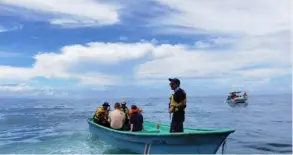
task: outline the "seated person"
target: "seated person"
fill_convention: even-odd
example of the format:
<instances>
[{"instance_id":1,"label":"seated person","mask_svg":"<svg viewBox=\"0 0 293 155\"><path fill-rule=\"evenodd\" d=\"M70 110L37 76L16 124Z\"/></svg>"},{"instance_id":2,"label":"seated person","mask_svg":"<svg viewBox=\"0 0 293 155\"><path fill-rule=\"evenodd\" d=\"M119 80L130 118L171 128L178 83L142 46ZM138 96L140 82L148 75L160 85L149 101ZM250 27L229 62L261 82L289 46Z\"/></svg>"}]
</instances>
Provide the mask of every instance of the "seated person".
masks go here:
<instances>
[{"instance_id":1,"label":"seated person","mask_svg":"<svg viewBox=\"0 0 293 155\"><path fill-rule=\"evenodd\" d=\"M138 109L137 106L133 105L131 106L130 117L130 121L129 119L130 127L130 131L133 132L138 131L142 131L143 129L143 117L141 113L141 110Z\"/></svg>"},{"instance_id":2,"label":"seated person","mask_svg":"<svg viewBox=\"0 0 293 155\"><path fill-rule=\"evenodd\" d=\"M123 100L121 104L121 111L124 112L125 116L125 122L124 120L123 130L129 130L130 129L129 124L129 110L127 106L125 105L127 104L125 100Z\"/></svg>"},{"instance_id":3,"label":"seated person","mask_svg":"<svg viewBox=\"0 0 293 155\"><path fill-rule=\"evenodd\" d=\"M122 130L123 125L125 120L125 116L124 112L123 112L119 109L121 108L120 103L116 103L114 107L115 109L109 113L109 117L110 127L114 129L121 130Z\"/></svg>"},{"instance_id":4,"label":"seated person","mask_svg":"<svg viewBox=\"0 0 293 155\"><path fill-rule=\"evenodd\" d=\"M110 127L110 125L108 121L108 115L110 107L109 103L105 102L102 106L97 109L93 117L93 120L94 122L103 126Z\"/></svg>"}]
</instances>

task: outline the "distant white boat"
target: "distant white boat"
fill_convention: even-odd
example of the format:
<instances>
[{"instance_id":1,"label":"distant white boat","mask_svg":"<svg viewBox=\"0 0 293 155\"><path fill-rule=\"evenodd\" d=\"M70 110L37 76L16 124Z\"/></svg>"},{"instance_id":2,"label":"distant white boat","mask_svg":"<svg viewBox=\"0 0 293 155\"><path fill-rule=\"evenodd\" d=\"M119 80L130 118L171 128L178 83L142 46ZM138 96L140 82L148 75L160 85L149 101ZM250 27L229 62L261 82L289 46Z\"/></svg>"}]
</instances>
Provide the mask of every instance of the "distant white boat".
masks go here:
<instances>
[{"instance_id":1,"label":"distant white boat","mask_svg":"<svg viewBox=\"0 0 293 155\"><path fill-rule=\"evenodd\" d=\"M234 103L232 104L239 103L246 103L248 99L247 93L245 92L240 91L236 91L234 92L230 92L226 100L227 103Z\"/></svg>"}]
</instances>

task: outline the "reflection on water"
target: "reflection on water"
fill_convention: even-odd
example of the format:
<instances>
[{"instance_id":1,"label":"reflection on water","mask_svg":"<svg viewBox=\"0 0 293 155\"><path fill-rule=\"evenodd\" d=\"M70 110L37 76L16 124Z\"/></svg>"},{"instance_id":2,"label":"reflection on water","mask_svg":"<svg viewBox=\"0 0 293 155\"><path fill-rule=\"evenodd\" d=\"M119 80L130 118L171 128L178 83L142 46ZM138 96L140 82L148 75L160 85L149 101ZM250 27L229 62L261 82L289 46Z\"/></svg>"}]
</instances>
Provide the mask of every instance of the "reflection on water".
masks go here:
<instances>
[{"instance_id":1,"label":"reflection on water","mask_svg":"<svg viewBox=\"0 0 293 155\"><path fill-rule=\"evenodd\" d=\"M227 102L228 105L233 108L238 107L240 107L244 108L248 106L248 103L237 103Z\"/></svg>"}]
</instances>

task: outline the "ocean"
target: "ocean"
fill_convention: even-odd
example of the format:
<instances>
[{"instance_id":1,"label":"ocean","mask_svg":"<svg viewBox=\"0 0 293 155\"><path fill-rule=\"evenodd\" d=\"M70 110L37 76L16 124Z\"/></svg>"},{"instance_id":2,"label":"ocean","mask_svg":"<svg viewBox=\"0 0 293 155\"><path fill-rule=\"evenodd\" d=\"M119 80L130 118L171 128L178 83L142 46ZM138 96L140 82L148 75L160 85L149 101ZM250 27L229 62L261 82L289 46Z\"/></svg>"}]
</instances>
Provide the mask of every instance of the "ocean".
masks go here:
<instances>
[{"instance_id":1,"label":"ocean","mask_svg":"<svg viewBox=\"0 0 293 155\"><path fill-rule=\"evenodd\" d=\"M122 154L129 153L112 147L96 137L91 136L88 130L87 118L92 116L98 106L102 105L103 101L107 101L113 106L116 101L122 101L119 99L48 99L16 98L0 98L0 154L7 154L85 154ZM292 153L292 99L291 95L273 95L269 96L249 96L248 104L232 105L223 102L227 97L188 97L185 127L204 128L233 128L237 130L228 137L225 149L226 154L253 154ZM145 120L154 121L160 123L170 123L169 115L167 111L168 103L168 97L164 98L127 98L128 108L134 103L142 108ZM218 153L222 153L220 149Z\"/></svg>"}]
</instances>

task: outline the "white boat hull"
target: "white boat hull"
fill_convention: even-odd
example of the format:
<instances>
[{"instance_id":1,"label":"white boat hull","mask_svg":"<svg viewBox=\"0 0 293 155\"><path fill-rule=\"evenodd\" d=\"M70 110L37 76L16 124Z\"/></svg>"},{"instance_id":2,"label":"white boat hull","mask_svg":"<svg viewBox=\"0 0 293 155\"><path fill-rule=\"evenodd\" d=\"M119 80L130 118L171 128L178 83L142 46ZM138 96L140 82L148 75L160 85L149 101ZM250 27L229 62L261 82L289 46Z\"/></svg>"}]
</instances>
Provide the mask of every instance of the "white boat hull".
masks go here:
<instances>
[{"instance_id":1,"label":"white boat hull","mask_svg":"<svg viewBox=\"0 0 293 155\"><path fill-rule=\"evenodd\" d=\"M238 98L228 100L225 102L232 103L246 103L247 101L247 97L236 97Z\"/></svg>"}]
</instances>

